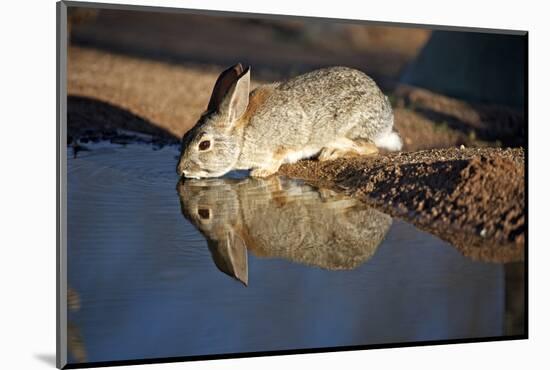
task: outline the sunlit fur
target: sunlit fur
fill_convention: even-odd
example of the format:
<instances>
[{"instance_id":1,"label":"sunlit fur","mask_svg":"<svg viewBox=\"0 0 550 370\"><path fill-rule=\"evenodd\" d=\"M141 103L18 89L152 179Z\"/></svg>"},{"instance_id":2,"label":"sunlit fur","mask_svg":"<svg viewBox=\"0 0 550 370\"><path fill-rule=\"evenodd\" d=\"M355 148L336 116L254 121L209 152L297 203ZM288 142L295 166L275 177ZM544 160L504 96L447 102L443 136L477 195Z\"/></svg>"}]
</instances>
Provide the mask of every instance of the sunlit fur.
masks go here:
<instances>
[{"instance_id":1,"label":"sunlit fur","mask_svg":"<svg viewBox=\"0 0 550 370\"><path fill-rule=\"evenodd\" d=\"M373 80L361 71L344 67L331 67L313 71L293 78L284 82L260 86L249 95L250 69L238 75L215 112L207 113L184 137L178 173L186 177L199 178L220 176L232 170L249 170L252 177L266 177L275 173L283 163L291 163L305 158L316 157L320 160L331 160L341 157L374 154L378 147L399 151L403 143L393 127L393 113L389 101ZM198 151L198 144L205 136L211 140L213 148L204 152ZM243 103L246 99L249 104L231 110L235 101Z\"/></svg>"},{"instance_id":2,"label":"sunlit fur","mask_svg":"<svg viewBox=\"0 0 550 370\"><path fill-rule=\"evenodd\" d=\"M240 139L239 128L227 127L224 115L218 112L209 112L204 114L196 125L184 135L182 142L180 159L179 159L177 171L180 176L185 174L186 177L198 178L205 177L218 177L230 171L236 164L240 151L239 147L242 139ZM210 148L203 151L199 150L199 143L204 140L210 140Z\"/></svg>"}]
</instances>

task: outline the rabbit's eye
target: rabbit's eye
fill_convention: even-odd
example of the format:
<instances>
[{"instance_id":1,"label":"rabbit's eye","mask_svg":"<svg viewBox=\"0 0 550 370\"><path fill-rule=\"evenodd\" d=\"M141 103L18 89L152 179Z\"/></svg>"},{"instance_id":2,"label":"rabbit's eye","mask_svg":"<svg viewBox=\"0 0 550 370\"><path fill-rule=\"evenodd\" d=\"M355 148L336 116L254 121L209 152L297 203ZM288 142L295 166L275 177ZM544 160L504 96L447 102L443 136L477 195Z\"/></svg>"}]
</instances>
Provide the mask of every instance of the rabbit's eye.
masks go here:
<instances>
[{"instance_id":1,"label":"rabbit's eye","mask_svg":"<svg viewBox=\"0 0 550 370\"><path fill-rule=\"evenodd\" d=\"M210 148L210 141L208 140L204 140L199 143L199 150L203 151L204 150L208 150L206 149Z\"/></svg>"},{"instance_id":2,"label":"rabbit's eye","mask_svg":"<svg viewBox=\"0 0 550 370\"><path fill-rule=\"evenodd\" d=\"M209 219L210 217L210 213L208 209L199 209L198 212L199 216L203 219Z\"/></svg>"}]
</instances>

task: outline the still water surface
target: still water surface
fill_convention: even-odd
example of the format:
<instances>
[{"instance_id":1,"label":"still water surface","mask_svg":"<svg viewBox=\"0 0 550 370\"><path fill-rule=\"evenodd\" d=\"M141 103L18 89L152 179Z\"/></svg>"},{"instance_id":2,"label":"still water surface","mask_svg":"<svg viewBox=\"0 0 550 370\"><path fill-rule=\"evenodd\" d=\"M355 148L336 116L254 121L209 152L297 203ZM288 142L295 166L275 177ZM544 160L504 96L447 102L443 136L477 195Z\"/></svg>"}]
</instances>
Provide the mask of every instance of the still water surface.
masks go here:
<instances>
[{"instance_id":1,"label":"still water surface","mask_svg":"<svg viewBox=\"0 0 550 370\"><path fill-rule=\"evenodd\" d=\"M521 283L507 271L518 267L473 261L459 254L451 245L404 222L379 212L354 200L325 189L316 189L299 181L274 177L266 180L235 178L187 181L179 184L175 171L178 149L174 146L152 151L150 146L132 144L127 146L95 144L75 158L68 154L68 212L69 360L73 363L328 347L450 339L490 337L521 333L509 320L519 320L510 309L510 302L523 302ZM511 285L507 275L515 279Z\"/></svg>"}]
</instances>

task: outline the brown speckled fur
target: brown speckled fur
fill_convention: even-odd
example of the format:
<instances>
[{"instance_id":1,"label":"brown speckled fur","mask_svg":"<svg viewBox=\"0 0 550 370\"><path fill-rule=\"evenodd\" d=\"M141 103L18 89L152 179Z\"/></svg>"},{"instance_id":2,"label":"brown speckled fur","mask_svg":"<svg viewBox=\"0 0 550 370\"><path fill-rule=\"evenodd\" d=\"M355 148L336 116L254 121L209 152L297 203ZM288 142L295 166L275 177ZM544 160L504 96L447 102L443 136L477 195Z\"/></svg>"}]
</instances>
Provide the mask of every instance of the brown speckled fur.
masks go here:
<instances>
[{"instance_id":1,"label":"brown speckled fur","mask_svg":"<svg viewBox=\"0 0 550 370\"><path fill-rule=\"evenodd\" d=\"M261 86L249 94L250 78L250 68L241 73L225 74L237 76L218 108L204 115L194 128L185 135L182 145L182 152L178 167L178 173L187 177L218 177L234 169L251 170L251 176L265 177L275 173L283 163L291 163L301 159L320 155L320 159L330 160L342 156L369 154L373 152L372 143L389 134L395 135L393 129L393 112L388 100L372 79L360 71L345 67L331 67L313 71L296 77L284 82ZM204 140L212 142L212 148L201 152L197 146ZM247 102L246 110L242 108L243 100ZM239 72L242 67L233 66Z\"/></svg>"}]
</instances>

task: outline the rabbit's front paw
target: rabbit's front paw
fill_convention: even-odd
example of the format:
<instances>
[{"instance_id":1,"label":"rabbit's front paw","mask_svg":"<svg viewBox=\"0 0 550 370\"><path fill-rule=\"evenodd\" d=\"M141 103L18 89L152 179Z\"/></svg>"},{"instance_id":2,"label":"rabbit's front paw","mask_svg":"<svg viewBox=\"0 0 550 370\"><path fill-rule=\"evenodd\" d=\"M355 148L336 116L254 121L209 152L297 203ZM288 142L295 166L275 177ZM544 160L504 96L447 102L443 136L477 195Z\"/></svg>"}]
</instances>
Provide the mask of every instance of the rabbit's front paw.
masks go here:
<instances>
[{"instance_id":1,"label":"rabbit's front paw","mask_svg":"<svg viewBox=\"0 0 550 370\"><path fill-rule=\"evenodd\" d=\"M278 171L278 168L257 168L253 170L252 170L250 174L253 177L257 177L264 178L272 175Z\"/></svg>"}]
</instances>

